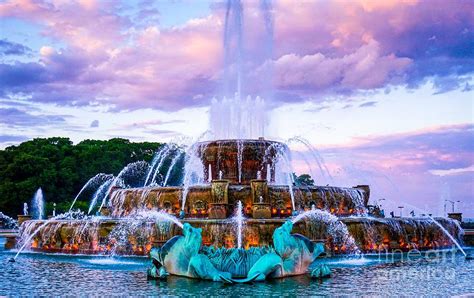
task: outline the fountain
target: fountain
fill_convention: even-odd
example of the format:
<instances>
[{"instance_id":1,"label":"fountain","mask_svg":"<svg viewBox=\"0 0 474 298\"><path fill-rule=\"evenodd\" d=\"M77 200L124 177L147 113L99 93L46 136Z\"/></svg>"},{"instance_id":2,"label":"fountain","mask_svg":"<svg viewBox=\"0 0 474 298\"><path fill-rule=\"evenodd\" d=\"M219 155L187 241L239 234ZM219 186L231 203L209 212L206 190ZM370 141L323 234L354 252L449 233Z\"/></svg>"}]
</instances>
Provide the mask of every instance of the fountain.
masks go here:
<instances>
[{"instance_id":1,"label":"fountain","mask_svg":"<svg viewBox=\"0 0 474 298\"><path fill-rule=\"evenodd\" d=\"M21 224L16 259L23 249L52 253L124 255L152 255L153 265L147 274L152 278L163 278L170 274L235 283L263 280L268 277L281 277L308 273L308 266L324 251L326 255L405 252L412 249L423 250L449 248L462 238L462 230L455 220L444 218L384 218L377 215L369 216L370 187L366 184L348 187L309 185L296 185L289 144L298 143L308 148L307 163L318 168L323 177L332 178L317 150L301 137L290 139L287 143L265 139L267 112L264 99L258 96L242 98L243 63L242 30L242 6L240 1L230 1L226 15L224 48L226 57L225 82L236 82L236 89L226 91L222 100L213 99L210 111L212 139L197 141L188 146L171 143L160 147L149 164L142 161L128 164L115 176L99 174L87 182L77 195L74 201L92 184L96 186L87 215L96 209L99 216L81 216L59 215L47 221L41 220L44 213L39 211L38 220L28 220ZM322 265L312 271L312 276L320 278L329 275L330 270ZM237 39L235 68L230 62L232 39ZM43 210L42 192L39 188L33 206L39 210ZM230 78L232 69L236 70L234 79ZM231 31L232 24L238 27Z\"/></svg>"},{"instance_id":2,"label":"fountain","mask_svg":"<svg viewBox=\"0 0 474 298\"><path fill-rule=\"evenodd\" d=\"M370 189L366 184L350 187L318 186L303 186L280 184L276 178L288 176L282 163L288 163L288 157L281 157L289 151L286 144L261 138L257 139L203 141L195 144L185 151L193 156L185 156L186 161L193 160L194 166L188 168L192 173L181 173L181 181L186 181L184 185L158 185L141 187L151 170L142 163L136 163L126 166L116 178L109 177L99 186L92 199L89 214L101 200L100 215L78 219L54 219L45 226L43 220L30 220L23 223L20 229L19 243L23 243L41 226L26 248L36 251L86 254L109 253L113 246L116 254L146 255L153 247L159 247L175 236L181 235L182 231L158 220L156 224L150 217L141 221L143 225L124 238L120 244L114 236L121 225L143 216L143 212L164 212L171 216L182 217L181 222L202 229L202 243L206 246L247 249L272 245L272 236L275 230L289 220L293 223L292 229L315 243L324 243L328 255L359 253L406 251L415 248L421 250L449 247L462 237L462 230L454 219L437 218L439 226L429 218L383 218L367 216ZM162 167L157 175L169 172L168 168ZM239 152L243 159L239 163Z\"/></svg>"},{"instance_id":3,"label":"fountain","mask_svg":"<svg viewBox=\"0 0 474 298\"><path fill-rule=\"evenodd\" d=\"M41 188L38 188L32 200L33 211L33 215L34 215L36 219L40 219L40 220L44 218L44 202L43 193Z\"/></svg>"}]
</instances>

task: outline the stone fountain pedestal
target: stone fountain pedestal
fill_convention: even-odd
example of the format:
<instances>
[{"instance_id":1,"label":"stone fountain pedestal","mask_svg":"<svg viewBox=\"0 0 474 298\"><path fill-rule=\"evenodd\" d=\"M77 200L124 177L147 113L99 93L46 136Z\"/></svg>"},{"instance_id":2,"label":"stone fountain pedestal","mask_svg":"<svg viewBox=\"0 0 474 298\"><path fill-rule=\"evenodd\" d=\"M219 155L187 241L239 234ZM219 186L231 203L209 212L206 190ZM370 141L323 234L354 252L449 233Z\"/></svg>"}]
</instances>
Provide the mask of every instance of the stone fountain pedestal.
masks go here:
<instances>
[{"instance_id":1,"label":"stone fountain pedestal","mask_svg":"<svg viewBox=\"0 0 474 298\"><path fill-rule=\"evenodd\" d=\"M212 180L211 183L211 200L209 204L209 219L223 219L227 218L228 202L228 194L229 180Z\"/></svg>"},{"instance_id":2,"label":"stone fountain pedestal","mask_svg":"<svg viewBox=\"0 0 474 298\"><path fill-rule=\"evenodd\" d=\"M253 207L252 212L253 218L260 219L268 219L272 217L271 210L271 205L269 201L267 181L260 179L250 180L250 182L252 199L253 203Z\"/></svg>"},{"instance_id":3,"label":"stone fountain pedestal","mask_svg":"<svg viewBox=\"0 0 474 298\"><path fill-rule=\"evenodd\" d=\"M24 222L32 219L32 216L30 215L20 215L16 216L18 217L18 225L20 225Z\"/></svg>"}]
</instances>

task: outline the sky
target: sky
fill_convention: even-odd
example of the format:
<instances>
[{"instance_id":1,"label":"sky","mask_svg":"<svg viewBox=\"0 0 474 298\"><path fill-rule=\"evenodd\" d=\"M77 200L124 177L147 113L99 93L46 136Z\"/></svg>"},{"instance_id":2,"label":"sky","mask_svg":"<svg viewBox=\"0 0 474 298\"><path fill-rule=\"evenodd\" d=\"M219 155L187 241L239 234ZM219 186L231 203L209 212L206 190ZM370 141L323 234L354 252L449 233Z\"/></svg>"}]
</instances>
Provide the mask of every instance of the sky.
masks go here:
<instances>
[{"instance_id":1,"label":"sky","mask_svg":"<svg viewBox=\"0 0 474 298\"><path fill-rule=\"evenodd\" d=\"M421 0L275 1L243 1L243 62L242 94L264 97L268 110L268 127L265 138L285 141L296 136L304 137L317 150L312 153L294 143L293 164L298 173L312 172L317 184L347 186L370 183L372 202L379 202L389 212L401 205L407 213L417 207L438 215L443 215L446 199L455 202L455 208L474 218L474 1ZM200 135L209 128L209 108L212 98L222 98L226 73L223 39L225 28L226 3L219 1L171 1L18 0L0 2L0 149L38 137L64 136L76 142L86 139L128 138L133 141L174 141ZM322 175L312 161L310 169L301 156L321 155L332 177Z\"/></svg>"}]
</instances>

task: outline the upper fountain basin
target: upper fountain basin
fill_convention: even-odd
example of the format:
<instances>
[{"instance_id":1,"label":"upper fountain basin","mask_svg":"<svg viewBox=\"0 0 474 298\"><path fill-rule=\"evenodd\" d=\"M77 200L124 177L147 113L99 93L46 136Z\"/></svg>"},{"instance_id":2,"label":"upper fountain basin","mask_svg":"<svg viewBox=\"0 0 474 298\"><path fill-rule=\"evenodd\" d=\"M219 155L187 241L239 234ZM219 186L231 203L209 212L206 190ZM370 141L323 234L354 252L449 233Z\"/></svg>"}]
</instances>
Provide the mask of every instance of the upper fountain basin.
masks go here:
<instances>
[{"instance_id":1,"label":"upper fountain basin","mask_svg":"<svg viewBox=\"0 0 474 298\"><path fill-rule=\"evenodd\" d=\"M257 179L259 175L264 179L268 177L271 183L275 181L275 167L276 161L289 151L287 145L280 142L261 139L238 139L216 140L197 143L197 154L199 154L205 170L204 177L206 181L221 179L227 180L232 184L249 184L250 180Z\"/></svg>"}]
</instances>

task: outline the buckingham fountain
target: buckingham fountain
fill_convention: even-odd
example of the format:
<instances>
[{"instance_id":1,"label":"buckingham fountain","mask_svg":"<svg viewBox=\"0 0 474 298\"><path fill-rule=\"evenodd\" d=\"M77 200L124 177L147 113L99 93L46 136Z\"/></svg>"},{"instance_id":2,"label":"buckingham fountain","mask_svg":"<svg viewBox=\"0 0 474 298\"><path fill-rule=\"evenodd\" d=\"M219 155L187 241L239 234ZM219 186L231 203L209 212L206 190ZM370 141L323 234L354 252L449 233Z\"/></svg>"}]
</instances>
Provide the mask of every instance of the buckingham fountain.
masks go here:
<instances>
[{"instance_id":1,"label":"buckingham fountain","mask_svg":"<svg viewBox=\"0 0 474 298\"><path fill-rule=\"evenodd\" d=\"M49 253L104 255L128 255L151 256L152 265L148 272L149 278L164 278L170 274L229 282L243 282L263 280L269 277L281 277L306 274L311 263L320 256L357 255L375 253L390 253L450 248L462 241L462 230L457 221L449 218L413 217L385 218L381 212L369 204L370 185L356 185L348 187L298 184L295 180L289 143L297 142L306 147L310 157L304 159L308 164L324 172L325 168L314 149L302 138L294 138L285 143L264 138L267 112L263 99L241 98L242 67L230 67L242 64L242 47L238 46L234 63L226 61L225 65L236 70L237 93L220 101L214 99L210 110L211 126L211 137L205 141L201 139L186 146L172 143L164 145L158 149L150 163L142 161L127 165L118 175L98 174L88 182L74 200L86 189L95 188L88 213L76 211L71 207L69 212L55 216L47 220L27 220L21 223L16 245L18 252L13 260L24 250ZM226 15L224 46L226 55L231 52L232 34L237 34L237 44L241 43L241 27L242 9L239 1L230 1L238 8ZM329 276L330 269L321 264L310 272L313 277ZM234 22L238 29L230 30Z\"/></svg>"},{"instance_id":2,"label":"buckingham fountain","mask_svg":"<svg viewBox=\"0 0 474 298\"><path fill-rule=\"evenodd\" d=\"M95 216L73 211L45 220L28 220L21 224L17 244L20 250L54 253L108 255L151 255L154 264L149 271L150 277L161 278L169 274L173 274L231 282L261 280L269 276L281 277L306 273L309 265L321 254L329 255L404 252L414 249L425 250L448 248L462 238L462 230L456 220L445 218L385 218L369 209L370 186L358 185L351 187L321 186L303 186L295 184L291 170L291 152L285 143L257 138L253 139L229 139L197 142L186 148L173 144L164 145L157 151L151 164L143 162L129 164L118 176L100 175L93 178L100 181L88 211L98 210ZM330 273L323 265L315 269L313 275L324 276ZM170 176L178 177L173 187Z\"/></svg>"}]
</instances>

